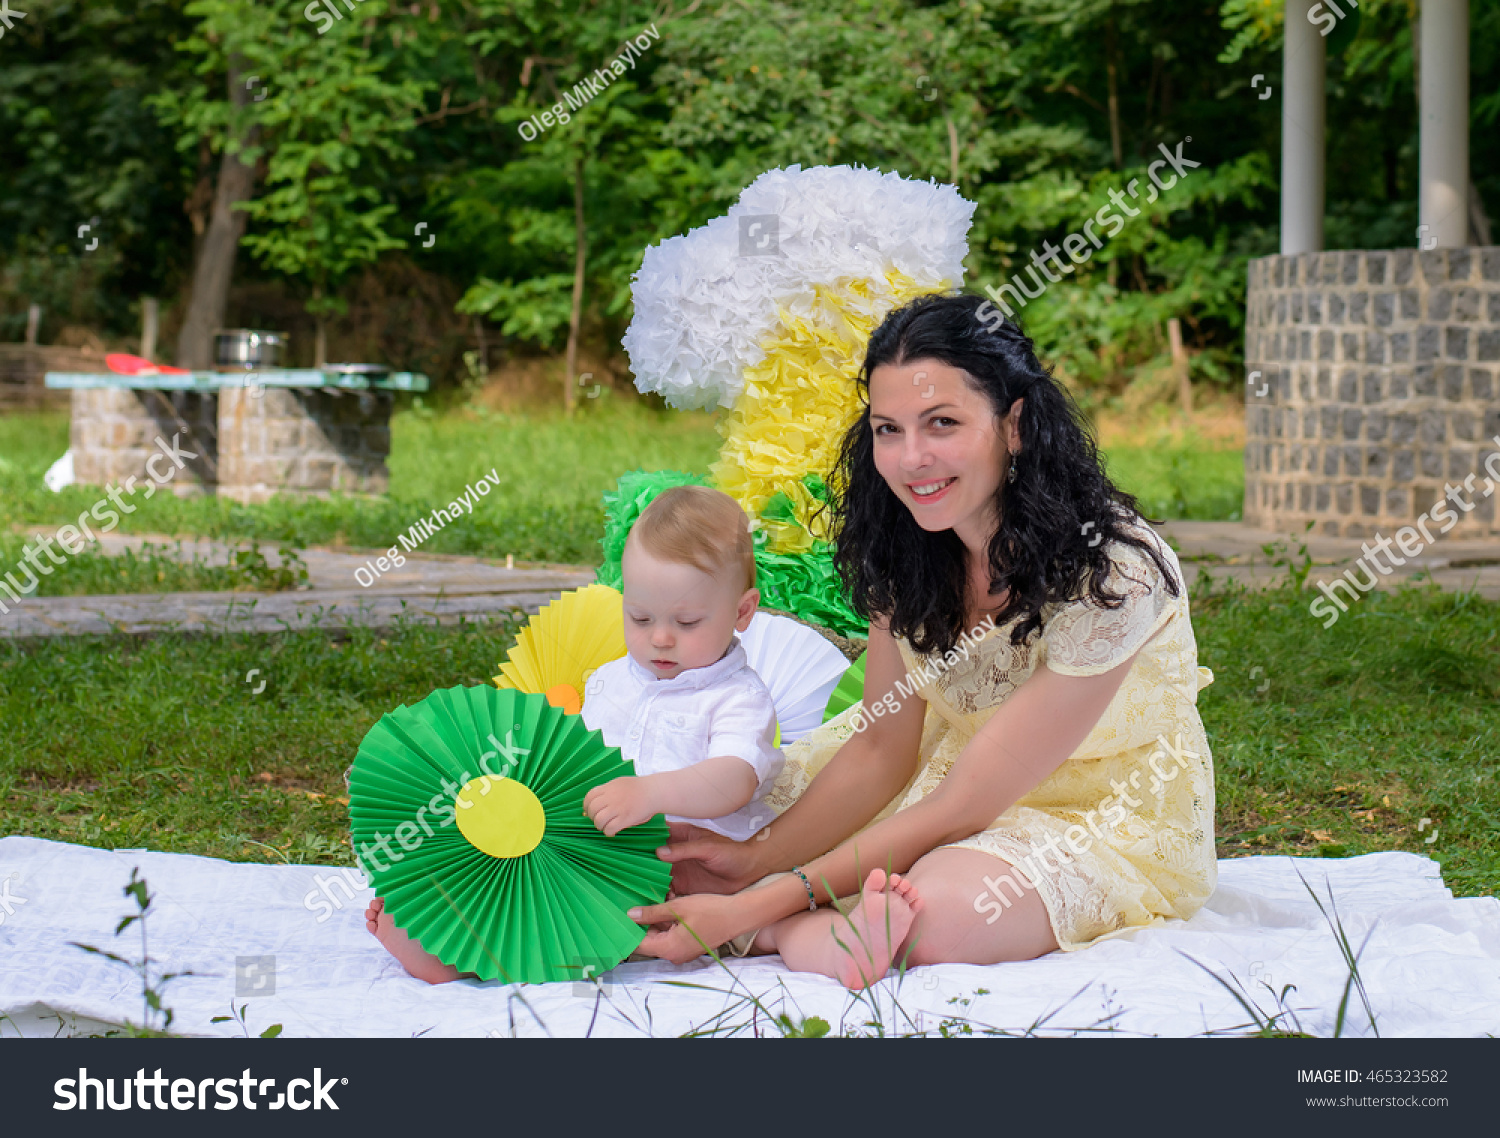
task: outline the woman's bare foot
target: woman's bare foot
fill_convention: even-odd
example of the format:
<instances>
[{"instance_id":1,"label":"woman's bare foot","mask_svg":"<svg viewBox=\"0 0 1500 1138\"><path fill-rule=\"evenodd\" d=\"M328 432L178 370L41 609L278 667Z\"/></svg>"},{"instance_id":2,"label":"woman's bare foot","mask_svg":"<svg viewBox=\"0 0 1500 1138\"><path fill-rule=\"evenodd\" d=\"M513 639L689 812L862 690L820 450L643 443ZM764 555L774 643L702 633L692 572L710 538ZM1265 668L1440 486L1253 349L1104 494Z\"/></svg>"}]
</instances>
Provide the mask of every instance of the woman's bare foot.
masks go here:
<instances>
[{"instance_id":1,"label":"woman's bare foot","mask_svg":"<svg viewBox=\"0 0 1500 1138\"><path fill-rule=\"evenodd\" d=\"M818 973L836 979L852 990L862 990L882 978L894 961L924 904L913 884L906 878L877 869L870 872L855 907L847 916L831 906L793 915L760 929L751 947L755 953L779 953L785 965L793 971Z\"/></svg>"},{"instance_id":2,"label":"woman's bare foot","mask_svg":"<svg viewBox=\"0 0 1500 1138\"><path fill-rule=\"evenodd\" d=\"M834 975L847 987L854 990L864 989L883 977L892 964L922 904L921 899L910 881L896 874L887 875L884 870L875 869L868 875L858 903L845 919L836 920L832 935L843 944L836 947L840 957Z\"/></svg>"},{"instance_id":3,"label":"woman's bare foot","mask_svg":"<svg viewBox=\"0 0 1500 1138\"><path fill-rule=\"evenodd\" d=\"M383 898L376 897L365 912L367 928L413 977L435 984L453 981L460 977L458 970L452 966L443 964L439 959L423 950L420 943L394 924L393 918L385 911Z\"/></svg>"}]
</instances>

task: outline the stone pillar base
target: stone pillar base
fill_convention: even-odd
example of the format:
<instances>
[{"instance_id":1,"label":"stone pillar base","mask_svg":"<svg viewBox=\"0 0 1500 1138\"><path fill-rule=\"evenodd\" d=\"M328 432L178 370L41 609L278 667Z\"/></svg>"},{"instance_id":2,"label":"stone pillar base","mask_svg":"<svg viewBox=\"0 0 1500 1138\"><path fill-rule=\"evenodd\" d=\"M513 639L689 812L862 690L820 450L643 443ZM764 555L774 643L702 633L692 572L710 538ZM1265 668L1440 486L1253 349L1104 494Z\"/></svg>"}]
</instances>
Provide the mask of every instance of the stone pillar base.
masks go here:
<instances>
[{"instance_id":1,"label":"stone pillar base","mask_svg":"<svg viewBox=\"0 0 1500 1138\"><path fill-rule=\"evenodd\" d=\"M1360 538L1388 535L1425 517L1430 532L1469 540L1500 536L1500 374L1500 248L1336 252L1266 257L1250 262L1245 341L1247 388L1244 521L1282 533L1300 533L1310 520L1321 535ZM1458 501L1448 497L1449 488L1461 488Z\"/></svg>"},{"instance_id":2,"label":"stone pillar base","mask_svg":"<svg viewBox=\"0 0 1500 1138\"><path fill-rule=\"evenodd\" d=\"M213 394L108 388L73 389L70 437L76 482L94 485L154 484L181 497L213 493L218 481L217 425L217 399ZM169 456L175 448L186 464L180 468Z\"/></svg>"},{"instance_id":3,"label":"stone pillar base","mask_svg":"<svg viewBox=\"0 0 1500 1138\"><path fill-rule=\"evenodd\" d=\"M332 493L375 495L387 493L389 483L390 419L395 399L391 392L340 392L333 389L228 388L220 390L218 412L221 469L217 493L247 504L263 503L277 493L325 496Z\"/></svg>"}]
</instances>

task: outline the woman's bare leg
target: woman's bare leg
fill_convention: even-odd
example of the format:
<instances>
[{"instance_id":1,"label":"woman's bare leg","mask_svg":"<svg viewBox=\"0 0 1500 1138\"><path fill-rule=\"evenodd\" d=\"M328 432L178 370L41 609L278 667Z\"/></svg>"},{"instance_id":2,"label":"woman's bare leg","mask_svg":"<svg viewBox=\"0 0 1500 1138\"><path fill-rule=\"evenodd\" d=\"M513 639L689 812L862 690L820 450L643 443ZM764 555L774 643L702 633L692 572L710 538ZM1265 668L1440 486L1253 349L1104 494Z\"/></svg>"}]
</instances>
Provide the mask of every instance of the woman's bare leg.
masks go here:
<instances>
[{"instance_id":1,"label":"woman's bare leg","mask_svg":"<svg viewBox=\"0 0 1500 1138\"><path fill-rule=\"evenodd\" d=\"M444 983L459 979L461 974L452 966L444 964L436 957L423 950L419 942L408 935L406 931L395 926L393 918L385 911L383 899L377 896L366 910L367 928L412 976L432 984Z\"/></svg>"},{"instance_id":2,"label":"woman's bare leg","mask_svg":"<svg viewBox=\"0 0 1500 1138\"><path fill-rule=\"evenodd\" d=\"M1042 899L1017 869L1001 859L974 849L939 849L919 858L908 874L923 898L923 907L909 934L909 966L943 963L987 964L1033 959L1059 949ZM991 883L998 885L999 901L976 910L977 899L997 896Z\"/></svg>"}]
</instances>

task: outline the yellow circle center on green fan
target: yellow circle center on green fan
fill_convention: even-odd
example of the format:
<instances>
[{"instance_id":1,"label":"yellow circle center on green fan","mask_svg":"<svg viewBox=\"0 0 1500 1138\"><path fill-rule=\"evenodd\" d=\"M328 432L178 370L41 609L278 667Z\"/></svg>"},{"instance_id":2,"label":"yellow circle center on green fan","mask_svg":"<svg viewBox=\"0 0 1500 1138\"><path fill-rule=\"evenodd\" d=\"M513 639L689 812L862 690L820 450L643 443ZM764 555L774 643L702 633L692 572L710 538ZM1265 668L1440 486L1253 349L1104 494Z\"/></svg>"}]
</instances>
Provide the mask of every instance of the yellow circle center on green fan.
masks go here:
<instances>
[{"instance_id":1,"label":"yellow circle center on green fan","mask_svg":"<svg viewBox=\"0 0 1500 1138\"><path fill-rule=\"evenodd\" d=\"M455 800L456 819L460 832L472 846L496 858L514 858L530 853L540 842L545 830L545 813L540 802L531 789L512 779L491 775L483 775L468 782L460 791Z\"/></svg>"}]
</instances>

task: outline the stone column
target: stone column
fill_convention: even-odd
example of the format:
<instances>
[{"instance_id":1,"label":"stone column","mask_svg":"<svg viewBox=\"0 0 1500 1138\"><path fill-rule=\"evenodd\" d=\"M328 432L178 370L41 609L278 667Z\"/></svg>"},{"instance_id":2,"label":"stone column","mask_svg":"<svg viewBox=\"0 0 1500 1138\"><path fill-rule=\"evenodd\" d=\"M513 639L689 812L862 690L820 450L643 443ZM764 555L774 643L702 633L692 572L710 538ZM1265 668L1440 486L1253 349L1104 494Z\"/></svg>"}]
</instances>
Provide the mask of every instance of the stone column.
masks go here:
<instances>
[{"instance_id":1,"label":"stone column","mask_svg":"<svg viewBox=\"0 0 1500 1138\"><path fill-rule=\"evenodd\" d=\"M221 464L220 494L245 503L264 502L277 493L324 495L333 491L355 494L384 494L388 488L389 423L395 397L389 392L340 392L333 389L226 387L220 392L219 417Z\"/></svg>"},{"instance_id":2,"label":"stone column","mask_svg":"<svg viewBox=\"0 0 1500 1138\"><path fill-rule=\"evenodd\" d=\"M1286 0L1284 16L1285 29L1284 66L1282 81L1281 254L1291 254L1320 251L1323 247L1325 131L1325 43L1320 26L1308 18L1316 0Z\"/></svg>"},{"instance_id":3,"label":"stone column","mask_svg":"<svg viewBox=\"0 0 1500 1138\"><path fill-rule=\"evenodd\" d=\"M1422 247L1464 247L1468 240L1469 129L1469 27L1468 0L1420 0L1420 182L1419 221Z\"/></svg>"},{"instance_id":4,"label":"stone column","mask_svg":"<svg viewBox=\"0 0 1500 1138\"><path fill-rule=\"evenodd\" d=\"M1435 540L1447 532L1459 539L1500 537L1500 271L1500 248L1364 251L1265 257L1250 261L1246 332L1247 393L1244 520L1252 525L1297 535L1310 520L1321 534L1346 537L1394 536L1398 529L1424 518Z\"/></svg>"}]
</instances>

